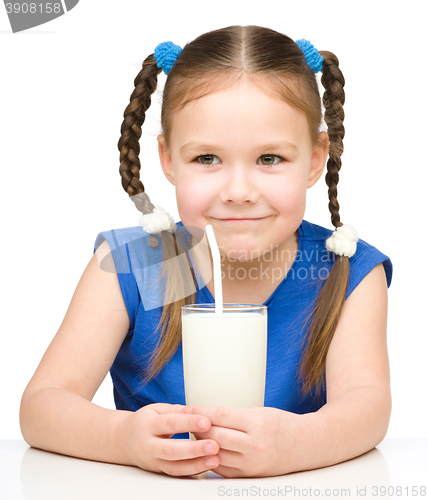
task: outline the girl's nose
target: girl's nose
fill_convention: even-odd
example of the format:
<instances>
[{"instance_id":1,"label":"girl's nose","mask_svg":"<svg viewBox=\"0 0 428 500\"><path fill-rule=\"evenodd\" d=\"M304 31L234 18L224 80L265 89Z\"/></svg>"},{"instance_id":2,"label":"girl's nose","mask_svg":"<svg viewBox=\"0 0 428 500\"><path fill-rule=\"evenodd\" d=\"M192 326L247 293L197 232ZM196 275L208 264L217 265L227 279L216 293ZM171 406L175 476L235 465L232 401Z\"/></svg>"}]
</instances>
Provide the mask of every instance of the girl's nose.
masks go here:
<instances>
[{"instance_id":1,"label":"girl's nose","mask_svg":"<svg viewBox=\"0 0 428 500\"><path fill-rule=\"evenodd\" d=\"M259 190L247 168L232 168L226 177L220 194L220 198L223 203L228 203L232 202L240 204L245 203L256 203L260 197Z\"/></svg>"}]
</instances>

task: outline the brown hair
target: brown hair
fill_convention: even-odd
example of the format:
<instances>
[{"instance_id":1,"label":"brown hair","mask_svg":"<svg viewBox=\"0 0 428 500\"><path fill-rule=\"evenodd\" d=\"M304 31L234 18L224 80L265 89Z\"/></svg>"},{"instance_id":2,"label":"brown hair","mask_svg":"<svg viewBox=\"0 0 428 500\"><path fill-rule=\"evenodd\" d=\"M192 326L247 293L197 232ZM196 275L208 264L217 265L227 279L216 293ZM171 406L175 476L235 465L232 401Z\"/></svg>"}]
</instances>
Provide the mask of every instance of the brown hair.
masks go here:
<instances>
[{"instance_id":1,"label":"brown hair","mask_svg":"<svg viewBox=\"0 0 428 500\"><path fill-rule=\"evenodd\" d=\"M302 52L295 42L285 35L266 28L254 26L232 26L203 34L185 46L169 73L164 88L161 118L162 130L167 144L170 137L174 110L215 91L230 87L244 75L266 92L281 96L289 104L305 113L313 145L317 144L322 120L321 100L315 75L306 62ZM337 258L323 287L310 317L311 325L307 333L307 344L302 361L300 373L305 395L314 385L318 394L325 380L325 363L328 350L344 301L348 282L349 266L347 258ZM144 192L144 186L139 178L139 139L146 112L151 102L151 95L156 89L158 75L161 71L152 54L145 59L141 71L134 80L135 87L124 115L118 147L120 152L120 171L123 187L129 196ZM332 224L336 227L341 226L337 196L338 173L341 167L344 131L343 123L344 81L336 56L329 52L320 52L324 59L321 82L325 88L323 102L325 110L324 119L328 127L329 145L329 155L326 178ZM147 372L147 379L152 378L173 355L181 339L181 306L195 302L195 294L176 300L179 295L178 289L185 278L172 264L171 254L183 252L177 246L177 241L164 231L161 235L163 246L168 299L165 303L158 327L162 327L158 344L153 354Z\"/></svg>"}]
</instances>

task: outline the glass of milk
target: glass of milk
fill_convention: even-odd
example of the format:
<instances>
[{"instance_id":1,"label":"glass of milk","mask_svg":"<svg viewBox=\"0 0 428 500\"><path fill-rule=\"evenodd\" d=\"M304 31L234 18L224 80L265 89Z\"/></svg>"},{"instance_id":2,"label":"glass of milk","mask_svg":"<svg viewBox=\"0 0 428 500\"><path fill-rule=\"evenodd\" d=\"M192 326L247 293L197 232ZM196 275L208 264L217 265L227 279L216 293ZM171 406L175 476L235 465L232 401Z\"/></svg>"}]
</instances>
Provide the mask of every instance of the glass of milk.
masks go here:
<instances>
[{"instance_id":1,"label":"glass of milk","mask_svg":"<svg viewBox=\"0 0 428 500\"><path fill-rule=\"evenodd\" d=\"M219 314L215 310L215 303L182 306L182 344L186 405L213 406L225 406L241 408L258 407L264 406L267 339L267 307L262 305L242 304L223 304L223 312Z\"/></svg>"}]
</instances>

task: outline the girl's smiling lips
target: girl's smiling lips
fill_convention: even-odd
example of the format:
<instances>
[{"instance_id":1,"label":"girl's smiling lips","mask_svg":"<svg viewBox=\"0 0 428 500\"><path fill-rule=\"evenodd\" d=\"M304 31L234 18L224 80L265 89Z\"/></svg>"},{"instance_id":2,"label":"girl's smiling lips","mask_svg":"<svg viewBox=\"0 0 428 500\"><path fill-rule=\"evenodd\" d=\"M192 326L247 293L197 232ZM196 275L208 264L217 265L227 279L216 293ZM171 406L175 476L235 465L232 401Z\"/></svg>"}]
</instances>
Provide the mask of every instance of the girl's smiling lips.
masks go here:
<instances>
[{"instance_id":1,"label":"girl's smiling lips","mask_svg":"<svg viewBox=\"0 0 428 500\"><path fill-rule=\"evenodd\" d=\"M267 217L262 217L258 218L233 218L215 219L218 220L228 222L239 223L252 222L262 220L266 218Z\"/></svg>"}]
</instances>

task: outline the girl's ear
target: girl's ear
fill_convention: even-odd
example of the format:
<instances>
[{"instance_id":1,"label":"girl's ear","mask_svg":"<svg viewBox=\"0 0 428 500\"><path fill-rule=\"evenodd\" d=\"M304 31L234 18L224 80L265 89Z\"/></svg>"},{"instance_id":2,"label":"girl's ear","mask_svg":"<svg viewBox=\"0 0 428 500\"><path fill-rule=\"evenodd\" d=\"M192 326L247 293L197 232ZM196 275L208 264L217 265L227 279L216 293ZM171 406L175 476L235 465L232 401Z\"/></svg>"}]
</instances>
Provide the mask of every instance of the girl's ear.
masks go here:
<instances>
[{"instance_id":1,"label":"girl's ear","mask_svg":"<svg viewBox=\"0 0 428 500\"><path fill-rule=\"evenodd\" d=\"M158 143L158 151L161 165L164 173L167 179L175 186L175 179L172 166L172 162L171 155L167 146L164 135L160 135L157 137Z\"/></svg>"},{"instance_id":2,"label":"girl's ear","mask_svg":"<svg viewBox=\"0 0 428 500\"><path fill-rule=\"evenodd\" d=\"M320 132L319 137L319 145L315 149L312 155L311 162L311 168L309 174L307 188L312 187L319 179L324 170L325 165L327 160L329 149L329 138L327 132Z\"/></svg>"}]
</instances>

